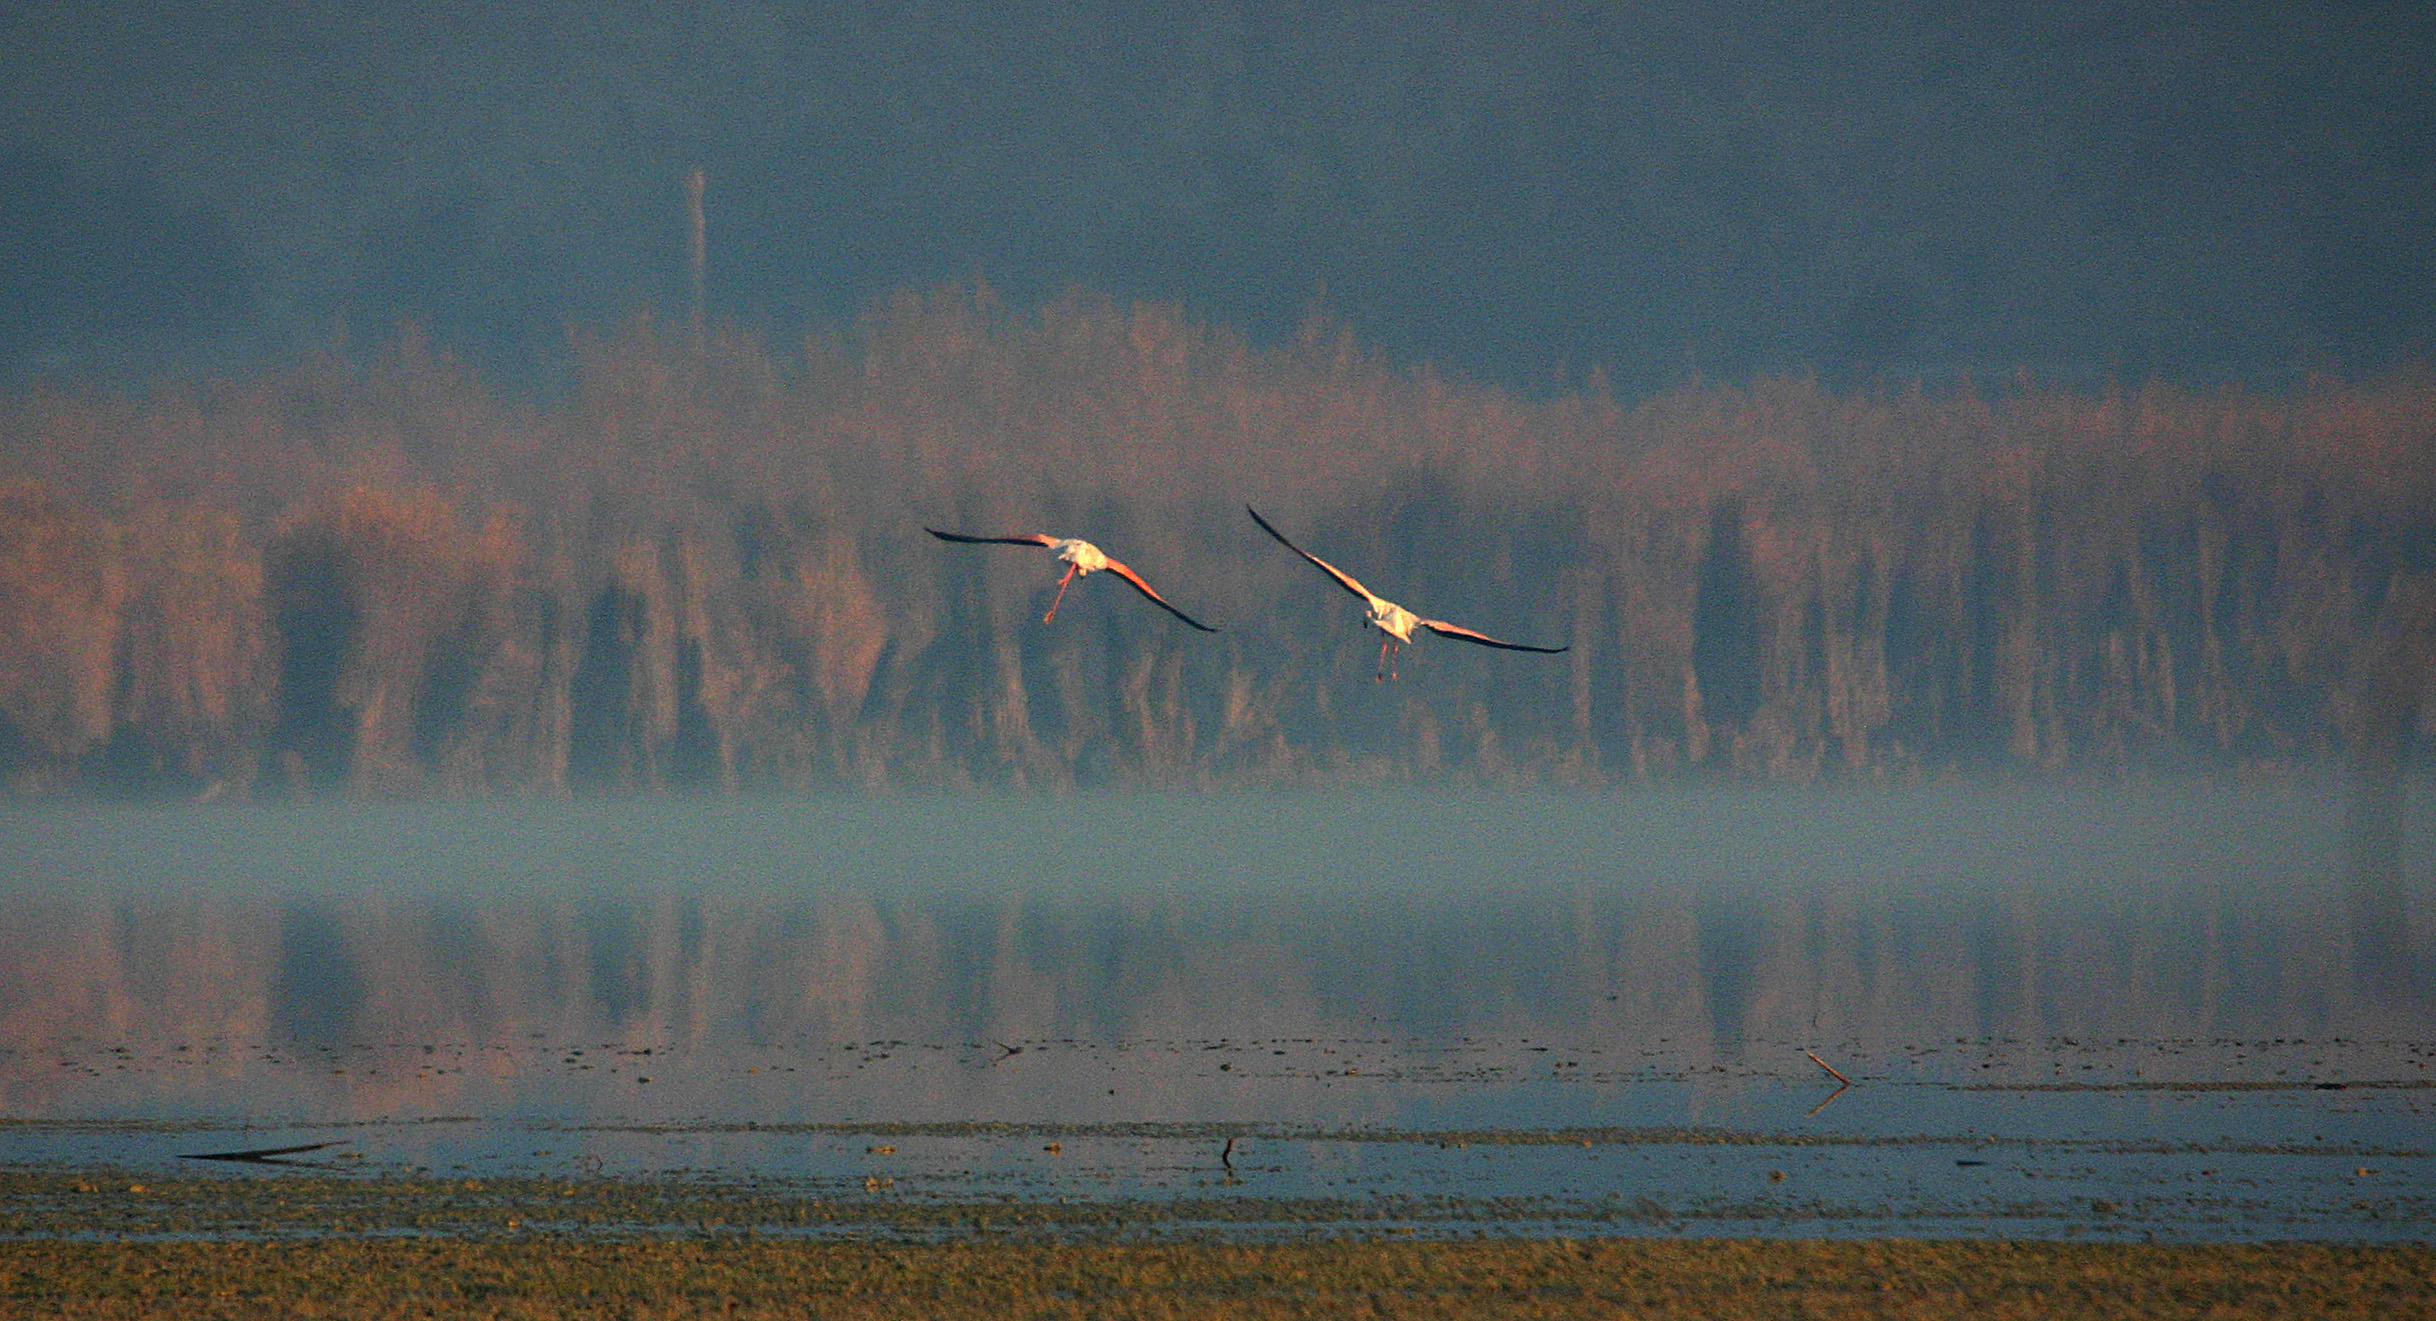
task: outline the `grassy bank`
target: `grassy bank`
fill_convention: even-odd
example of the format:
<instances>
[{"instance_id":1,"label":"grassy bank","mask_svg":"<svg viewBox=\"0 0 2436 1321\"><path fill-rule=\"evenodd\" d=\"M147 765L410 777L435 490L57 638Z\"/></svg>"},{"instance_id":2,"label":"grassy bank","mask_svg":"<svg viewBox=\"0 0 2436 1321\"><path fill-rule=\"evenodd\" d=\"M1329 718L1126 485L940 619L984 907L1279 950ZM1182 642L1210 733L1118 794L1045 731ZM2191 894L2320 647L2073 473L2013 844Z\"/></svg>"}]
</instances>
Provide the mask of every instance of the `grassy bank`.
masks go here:
<instances>
[{"instance_id":1,"label":"grassy bank","mask_svg":"<svg viewBox=\"0 0 2436 1321\"><path fill-rule=\"evenodd\" d=\"M713 1240L598 1242L438 1239L279 1242L13 1242L0 1246L0 1316L391 1317L896 1317L932 1318L1453 1316L1608 1317L2296 1317L2429 1315L2436 1307L2436 1249L2307 1245L2156 1246L1917 1242L1709 1241L1337 1242L1292 1245L963 1243L931 1245Z\"/></svg>"}]
</instances>

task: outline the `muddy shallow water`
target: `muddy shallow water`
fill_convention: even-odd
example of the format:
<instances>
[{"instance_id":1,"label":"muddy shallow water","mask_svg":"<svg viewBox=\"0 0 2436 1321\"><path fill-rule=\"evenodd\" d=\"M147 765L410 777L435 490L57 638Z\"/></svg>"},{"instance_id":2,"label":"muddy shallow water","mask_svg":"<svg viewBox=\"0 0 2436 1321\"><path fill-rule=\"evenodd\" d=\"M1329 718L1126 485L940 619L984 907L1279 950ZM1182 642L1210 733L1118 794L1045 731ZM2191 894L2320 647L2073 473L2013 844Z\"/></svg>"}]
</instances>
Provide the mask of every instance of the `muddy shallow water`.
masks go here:
<instances>
[{"instance_id":1,"label":"muddy shallow water","mask_svg":"<svg viewBox=\"0 0 2436 1321\"><path fill-rule=\"evenodd\" d=\"M142 1179L234 1177L670 1181L897 1210L993 1203L1164 1206L1183 1223L1325 1219L1537 1233L1568 1231L2431 1239L2436 1221L2436 995L2430 995L2425 793L2400 875L2367 892L2345 845L2342 795L2324 790L2112 787L1617 796L961 798L796 802L7 810L0 965L0 1167ZM273 1165L189 1156L326 1143Z\"/></svg>"}]
</instances>

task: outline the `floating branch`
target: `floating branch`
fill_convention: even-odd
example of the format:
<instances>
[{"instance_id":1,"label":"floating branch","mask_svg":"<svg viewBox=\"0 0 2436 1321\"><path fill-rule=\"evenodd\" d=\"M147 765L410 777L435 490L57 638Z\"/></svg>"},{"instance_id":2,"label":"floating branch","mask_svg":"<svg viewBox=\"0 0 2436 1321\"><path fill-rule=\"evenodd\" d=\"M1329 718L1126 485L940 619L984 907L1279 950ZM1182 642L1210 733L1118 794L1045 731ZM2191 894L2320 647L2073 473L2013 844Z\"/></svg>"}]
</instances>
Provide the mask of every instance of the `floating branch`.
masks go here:
<instances>
[{"instance_id":1,"label":"floating branch","mask_svg":"<svg viewBox=\"0 0 2436 1321\"><path fill-rule=\"evenodd\" d=\"M192 1160L272 1164L288 1163L276 1158L325 1149L346 1144L346 1139L291 1146L211 1153L181 1154L180 1158Z\"/></svg>"}]
</instances>

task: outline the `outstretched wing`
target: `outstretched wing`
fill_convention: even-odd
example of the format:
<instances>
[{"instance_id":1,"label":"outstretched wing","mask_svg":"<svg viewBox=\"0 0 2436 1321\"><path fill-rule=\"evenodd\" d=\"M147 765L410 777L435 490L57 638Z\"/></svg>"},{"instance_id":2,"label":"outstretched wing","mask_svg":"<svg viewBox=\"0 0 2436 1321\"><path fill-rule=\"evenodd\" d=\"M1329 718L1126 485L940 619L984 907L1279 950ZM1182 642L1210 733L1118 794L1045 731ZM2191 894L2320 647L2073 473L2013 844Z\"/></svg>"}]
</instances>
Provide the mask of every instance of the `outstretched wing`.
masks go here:
<instances>
[{"instance_id":1,"label":"outstretched wing","mask_svg":"<svg viewBox=\"0 0 2436 1321\"><path fill-rule=\"evenodd\" d=\"M1545 647L1514 643L1493 638L1473 630L1442 621L1421 618L1421 626L1438 635L1496 648L1545 654L1555 654L1568 651L1569 647Z\"/></svg>"},{"instance_id":2,"label":"outstretched wing","mask_svg":"<svg viewBox=\"0 0 2436 1321\"><path fill-rule=\"evenodd\" d=\"M1213 633L1219 631L1192 618L1168 602L1153 589L1131 568L1113 559L1108 559L1107 569L1123 579L1151 601L1188 625L1198 630Z\"/></svg>"},{"instance_id":3,"label":"outstretched wing","mask_svg":"<svg viewBox=\"0 0 2436 1321\"><path fill-rule=\"evenodd\" d=\"M1052 546L1055 539L1045 534L1033 534L1025 536L999 537L974 536L945 532L925 527L926 532L943 541L968 544L996 544Z\"/></svg>"},{"instance_id":4,"label":"outstretched wing","mask_svg":"<svg viewBox=\"0 0 2436 1321\"><path fill-rule=\"evenodd\" d=\"M1247 505L1247 513L1274 539L1327 573L1346 589L1374 607L1380 604L1380 600L1349 575L1293 543L1258 514L1256 510Z\"/></svg>"}]
</instances>

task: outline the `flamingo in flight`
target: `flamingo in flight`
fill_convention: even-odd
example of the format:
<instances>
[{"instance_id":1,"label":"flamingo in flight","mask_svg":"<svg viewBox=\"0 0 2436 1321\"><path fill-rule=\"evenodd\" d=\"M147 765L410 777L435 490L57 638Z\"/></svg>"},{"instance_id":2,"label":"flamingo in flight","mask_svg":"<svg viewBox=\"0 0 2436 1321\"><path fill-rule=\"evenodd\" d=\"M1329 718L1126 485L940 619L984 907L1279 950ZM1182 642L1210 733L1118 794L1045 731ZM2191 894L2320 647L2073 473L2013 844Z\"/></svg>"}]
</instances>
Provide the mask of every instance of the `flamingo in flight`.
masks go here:
<instances>
[{"instance_id":1,"label":"flamingo in flight","mask_svg":"<svg viewBox=\"0 0 2436 1321\"><path fill-rule=\"evenodd\" d=\"M964 544L999 544L1037 546L1050 550L1056 558L1069 566L1058 585L1058 593L1044 618L1044 624L1053 621L1067 587L1074 579L1104 569L1120 577L1155 604L1197 630L1213 633L1219 631L1195 620L1164 599L1134 570L1109 556L1090 542L1081 539L1052 537L1045 534L999 537L975 536L945 532L926 527L925 532L942 541Z\"/></svg>"},{"instance_id":2,"label":"flamingo in flight","mask_svg":"<svg viewBox=\"0 0 2436 1321\"><path fill-rule=\"evenodd\" d=\"M1452 623L1421 617L1400 605L1376 596L1345 572L1296 545L1247 505L1247 512L1270 536L1329 575L1349 592L1363 599L1369 609L1365 620L1388 635L1382 641L1375 681L1383 681L1394 678L1393 662L1397 649L1411 641L1415 626L1436 634L1493 648L1547 654L1565 653L1570 647L1544 647L1503 641Z\"/></svg>"}]
</instances>

